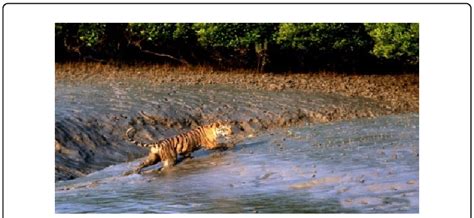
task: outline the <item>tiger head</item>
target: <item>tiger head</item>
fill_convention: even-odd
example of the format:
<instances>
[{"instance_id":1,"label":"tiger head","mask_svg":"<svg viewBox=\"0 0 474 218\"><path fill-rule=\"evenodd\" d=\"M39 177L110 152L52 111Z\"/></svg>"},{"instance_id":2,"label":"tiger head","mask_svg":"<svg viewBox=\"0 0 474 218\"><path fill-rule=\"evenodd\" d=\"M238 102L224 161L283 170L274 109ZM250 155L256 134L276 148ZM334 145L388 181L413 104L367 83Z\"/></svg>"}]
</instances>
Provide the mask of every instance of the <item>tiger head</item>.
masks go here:
<instances>
[{"instance_id":1,"label":"tiger head","mask_svg":"<svg viewBox=\"0 0 474 218\"><path fill-rule=\"evenodd\" d=\"M230 125L228 123L224 123L218 122L214 124L213 124L216 129L216 135L222 137L226 137L231 135L232 134L232 130Z\"/></svg>"}]
</instances>

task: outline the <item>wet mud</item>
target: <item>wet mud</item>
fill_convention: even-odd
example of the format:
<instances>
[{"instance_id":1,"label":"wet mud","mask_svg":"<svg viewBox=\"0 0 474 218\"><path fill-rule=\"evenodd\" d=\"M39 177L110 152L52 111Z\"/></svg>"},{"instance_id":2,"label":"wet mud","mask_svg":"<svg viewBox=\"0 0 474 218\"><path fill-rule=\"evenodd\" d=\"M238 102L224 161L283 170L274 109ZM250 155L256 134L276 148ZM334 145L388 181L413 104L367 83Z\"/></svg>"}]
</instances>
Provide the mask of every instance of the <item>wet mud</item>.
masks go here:
<instances>
[{"instance_id":1,"label":"wet mud","mask_svg":"<svg viewBox=\"0 0 474 218\"><path fill-rule=\"evenodd\" d=\"M347 120L318 124L305 124L299 127L281 128L269 130L254 137L245 138L230 149L219 151L197 151L192 159L187 159L169 170L158 173L154 171L160 166L152 166L142 175L121 176L121 173L139 164L140 160L116 164L77 179L56 182L56 213L419 213L419 185L418 114L403 114Z\"/></svg>"},{"instance_id":2,"label":"wet mud","mask_svg":"<svg viewBox=\"0 0 474 218\"><path fill-rule=\"evenodd\" d=\"M419 78L418 73L390 74L366 74L368 75L324 72L304 73L293 72L285 73L265 73L248 70L222 70L199 66L193 67L181 67L165 65L142 64L126 65L119 63L97 64L99 63L70 63L56 64L56 80L72 80L96 83L100 81L105 83L119 79L126 81L130 79L147 81L155 86L163 84L192 85L212 85L217 84L245 89L256 89L274 92L299 91L303 94L315 92L342 95L348 97L362 97L375 101L384 108L394 113L418 112L419 106Z\"/></svg>"}]
</instances>

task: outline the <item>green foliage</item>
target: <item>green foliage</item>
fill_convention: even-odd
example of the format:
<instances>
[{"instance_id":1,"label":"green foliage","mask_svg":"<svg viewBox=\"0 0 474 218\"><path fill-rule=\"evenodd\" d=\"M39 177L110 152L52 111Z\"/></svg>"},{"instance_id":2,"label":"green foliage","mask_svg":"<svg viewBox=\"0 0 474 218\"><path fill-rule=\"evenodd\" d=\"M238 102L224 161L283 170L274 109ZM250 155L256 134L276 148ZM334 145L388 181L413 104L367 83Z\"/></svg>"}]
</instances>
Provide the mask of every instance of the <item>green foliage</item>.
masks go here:
<instances>
[{"instance_id":1,"label":"green foliage","mask_svg":"<svg viewBox=\"0 0 474 218\"><path fill-rule=\"evenodd\" d=\"M372 47L373 43L372 39L366 33L363 24L329 23L284 23L279 26L278 32L275 35L275 40L282 48L295 51L295 56L306 63L300 63L301 67L310 66L313 68L334 70L338 68L344 68L348 70L352 70L366 60Z\"/></svg>"},{"instance_id":2,"label":"green foliage","mask_svg":"<svg viewBox=\"0 0 474 218\"><path fill-rule=\"evenodd\" d=\"M199 43L204 46L218 47L235 48L247 48L263 42L271 40L272 33L273 33L277 26L276 24L271 24L265 23L263 24L251 23L198 23L193 26L197 32Z\"/></svg>"},{"instance_id":3,"label":"green foliage","mask_svg":"<svg viewBox=\"0 0 474 218\"><path fill-rule=\"evenodd\" d=\"M310 24L302 23L294 24L286 23L280 25L279 31L276 35L276 42L282 46L295 49L306 50L314 49L320 52L351 51L355 51L361 49L365 49L371 46L371 42L365 33L360 24L352 24L334 23L330 24L322 23L314 23Z\"/></svg>"},{"instance_id":4,"label":"green foliage","mask_svg":"<svg viewBox=\"0 0 474 218\"><path fill-rule=\"evenodd\" d=\"M193 27L193 24L187 23L131 23L127 26L126 30L130 43L141 48L142 46L149 47L157 47L167 48L175 46L179 46L179 44L196 44L196 33Z\"/></svg>"},{"instance_id":5,"label":"green foliage","mask_svg":"<svg viewBox=\"0 0 474 218\"><path fill-rule=\"evenodd\" d=\"M170 41L173 39L173 34L176 28L176 24L168 23L162 23L158 24L152 23L130 23L127 28L128 34L129 32L130 37L139 40L145 40L151 42L160 43Z\"/></svg>"},{"instance_id":6,"label":"green foliage","mask_svg":"<svg viewBox=\"0 0 474 218\"><path fill-rule=\"evenodd\" d=\"M73 23L69 24L59 23L55 25L56 35L55 45L57 54L61 54L65 56L74 57L83 57L88 56L97 55L100 50L103 49L107 42L106 40L107 36L106 30L107 24L91 23Z\"/></svg>"},{"instance_id":7,"label":"green foliage","mask_svg":"<svg viewBox=\"0 0 474 218\"><path fill-rule=\"evenodd\" d=\"M235 51L235 55L230 54L226 59L233 57L235 58L237 62L245 62L245 65L255 67L258 71L263 71L270 62L268 52L268 48L273 42L273 35L276 31L279 24L267 23L198 23L194 25L197 35L197 40L201 46L215 50L222 48ZM228 51L227 51L227 53L233 53Z\"/></svg>"},{"instance_id":8,"label":"green foliage","mask_svg":"<svg viewBox=\"0 0 474 218\"><path fill-rule=\"evenodd\" d=\"M377 23L375 24L365 24L369 34L373 38L375 42L372 52L376 57L392 60L396 60L405 62L409 64L418 64L419 60L418 58L419 38L419 25L416 23L412 24L408 23Z\"/></svg>"},{"instance_id":9,"label":"green foliage","mask_svg":"<svg viewBox=\"0 0 474 218\"><path fill-rule=\"evenodd\" d=\"M101 43L102 38L103 39L105 31L106 24L80 24L79 27L78 32L79 40L81 40L88 47L94 47Z\"/></svg>"},{"instance_id":10,"label":"green foliage","mask_svg":"<svg viewBox=\"0 0 474 218\"><path fill-rule=\"evenodd\" d=\"M177 40L181 40L187 43L195 43L196 37L196 32L194 28L193 29L193 24L189 23L178 23L177 22L176 27L173 33L173 39Z\"/></svg>"}]
</instances>

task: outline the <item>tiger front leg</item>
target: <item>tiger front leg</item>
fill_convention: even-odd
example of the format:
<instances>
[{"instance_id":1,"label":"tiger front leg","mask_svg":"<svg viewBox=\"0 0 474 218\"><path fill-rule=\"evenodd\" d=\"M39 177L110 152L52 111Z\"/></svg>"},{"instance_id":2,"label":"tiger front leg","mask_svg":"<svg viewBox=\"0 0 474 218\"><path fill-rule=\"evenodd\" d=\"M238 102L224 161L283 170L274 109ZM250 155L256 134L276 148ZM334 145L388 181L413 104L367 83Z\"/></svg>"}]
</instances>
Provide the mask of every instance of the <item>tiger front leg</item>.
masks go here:
<instances>
[{"instance_id":1,"label":"tiger front leg","mask_svg":"<svg viewBox=\"0 0 474 218\"><path fill-rule=\"evenodd\" d=\"M144 168L155 164L159 162L160 160L160 159L159 155L154 153L150 153L147 159L143 162L136 168L132 170L126 172L122 175L126 176L131 174L140 173L140 171Z\"/></svg>"},{"instance_id":2,"label":"tiger front leg","mask_svg":"<svg viewBox=\"0 0 474 218\"><path fill-rule=\"evenodd\" d=\"M166 169L171 168L175 165L175 160L165 160L164 162L163 160L163 165L162 169Z\"/></svg>"},{"instance_id":3,"label":"tiger front leg","mask_svg":"<svg viewBox=\"0 0 474 218\"><path fill-rule=\"evenodd\" d=\"M150 173L161 173L167 171L167 170L172 168L175 164L176 163L175 160L164 160L162 161L163 165L160 169L159 167L159 169L150 171Z\"/></svg>"}]
</instances>

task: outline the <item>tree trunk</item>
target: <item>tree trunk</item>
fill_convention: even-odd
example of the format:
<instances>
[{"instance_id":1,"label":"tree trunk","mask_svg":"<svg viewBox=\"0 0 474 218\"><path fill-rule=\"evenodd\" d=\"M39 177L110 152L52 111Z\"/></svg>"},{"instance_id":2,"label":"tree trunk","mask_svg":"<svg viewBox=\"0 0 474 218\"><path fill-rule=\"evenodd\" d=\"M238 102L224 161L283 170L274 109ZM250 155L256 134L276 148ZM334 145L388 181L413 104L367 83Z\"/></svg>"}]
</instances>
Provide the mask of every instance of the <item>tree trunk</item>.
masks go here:
<instances>
[{"instance_id":1,"label":"tree trunk","mask_svg":"<svg viewBox=\"0 0 474 218\"><path fill-rule=\"evenodd\" d=\"M151 51L144 49L140 50L145 53L161 57L165 57L176 61L187 66L191 66L190 65L186 60L177 58L173 56L167 54L159 53Z\"/></svg>"}]
</instances>

